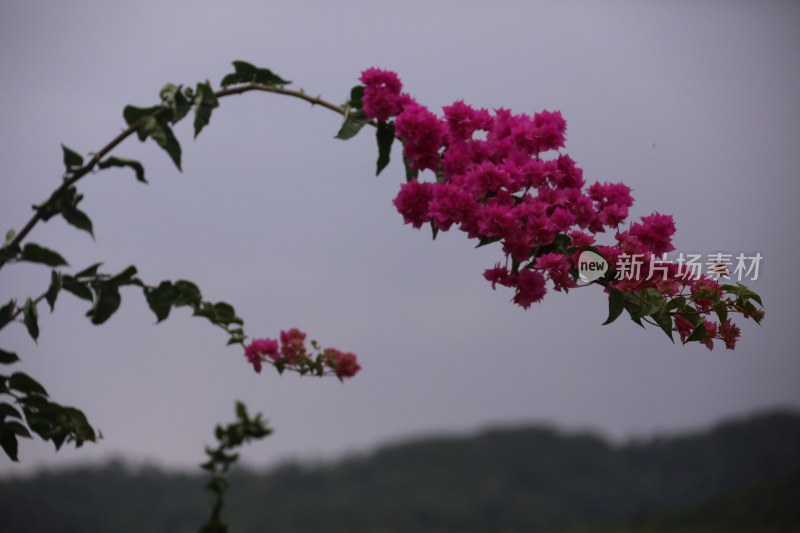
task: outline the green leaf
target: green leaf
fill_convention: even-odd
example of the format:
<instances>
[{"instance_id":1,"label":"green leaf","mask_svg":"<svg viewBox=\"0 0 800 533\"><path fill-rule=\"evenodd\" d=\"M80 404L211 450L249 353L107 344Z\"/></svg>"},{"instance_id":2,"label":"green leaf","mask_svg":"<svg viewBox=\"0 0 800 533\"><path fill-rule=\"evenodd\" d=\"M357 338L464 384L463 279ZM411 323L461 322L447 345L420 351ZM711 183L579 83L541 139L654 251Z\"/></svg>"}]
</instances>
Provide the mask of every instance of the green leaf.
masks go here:
<instances>
[{"instance_id":1,"label":"green leaf","mask_svg":"<svg viewBox=\"0 0 800 533\"><path fill-rule=\"evenodd\" d=\"M177 292L171 282L167 281L162 281L156 289L145 289L145 295L147 303L156 316L159 323L168 317L174 301L177 296Z\"/></svg>"},{"instance_id":2,"label":"green leaf","mask_svg":"<svg viewBox=\"0 0 800 533\"><path fill-rule=\"evenodd\" d=\"M686 305L686 298L682 296L677 296L668 301L664 309L665 313L676 309L683 309Z\"/></svg>"},{"instance_id":3,"label":"green leaf","mask_svg":"<svg viewBox=\"0 0 800 533\"><path fill-rule=\"evenodd\" d=\"M140 140L144 140L149 136L160 146L166 151L171 158L178 169L181 170L181 148L171 128L167 122L160 117L146 116L141 120L141 124L138 131Z\"/></svg>"},{"instance_id":4,"label":"green leaf","mask_svg":"<svg viewBox=\"0 0 800 533\"><path fill-rule=\"evenodd\" d=\"M19 360L19 356L13 352L8 352L4 350L0 349L0 365L10 365L11 363L15 363Z\"/></svg>"},{"instance_id":5,"label":"green leaf","mask_svg":"<svg viewBox=\"0 0 800 533\"><path fill-rule=\"evenodd\" d=\"M0 308L0 329L10 322L12 320L16 306L16 301L12 298L7 304Z\"/></svg>"},{"instance_id":6,"label":"green leaf","mask_svg":"<svg viewBox=\"0 0 800 533\"><path fill-rule=\"evenodd\" d=\"M36 305L32 299L28 298L23 309L23 320L29 334L35 341L37 340L39 335L38 316Z\"/></svg>"},{"instance_id":7,"label":"green leaf","mask_svg":"<svg viewBox=\"0 0 800 533\"><path fill-rule=\"evenodd\" d=\"M673 331L672 325L673 321L672 316L666 313L664 313L653 317L659 326L670 339L674 344Z\"/></svg>"},{"instance_id":8,"label":"green leaf","mask_svg":"<svg viewBox=\"0 0 800 533\"><path fill-rule=\"evenodd\" d=\"M108 279L105 283L116 286L129 285L133 284L137 285L141 283L139 280L133 277L138 272L135 266L131 265L121 272Z\"/></svg>"},{"instance_id":9,"label":"green leaf","mask_svg":"<svg viewBox=\"0 0 800 533\"><path fill-rule=\"evenodd\" d=\"M393 124L380 121L378 124L376 134L379 155L377 161L377 166L376 175L377 177L388 164L390 160L391 147L395 138L395 128Z\"/></svg>"},{"instance_id":10,"label":"green leaf","mask_svg":"<svg viewBox=\"0 0 800 533\"><path fill-rule=\"evenodd\" d=\"M67 222L77 228L88 232L94 238L92 220L82 211L74 207L65 207L61 212L62 215Z\"/></svg>"},{"instance_id":11,"label":"green leaf","mask_svg":"<svg viewBox=\"0 0 800 533\"><path fill-rule=\"evenodd\" d=\"M234 308L229 304L225 302L218 302L213 305L214 312L210 314L214 315L209 317L212 321L227 325L232 323L241 324L243 323L242 319L236 316Z\"/></svg>"},{"instance_id":12,"label":"green leaf","mask_svg":"<svg viewBox=\"0 0 800 533\"><path fill-rule=\"evenodd\" d=\"M718 301L713 307L713 309L719 319L720 323L726 321L728 317L728 307L726 301Z\"/></svg>"},{"instance_id":13,"label":"green leaf","mask_svg":"<svg viewBox=\"0 0 800 533\"><path fill-rule=\"evenodd\" d=\"M620 315L624 309L624 304L625 300L623 292L617 289L609 288L609 314L607 320L602 324L605 325L613 323Z\"/></svg>"},{"instance_id":14,"label":"green leaf","mask_svg":"<svg viewBox=\"0 0 800 533\"><path fill-rule=\"evenodd\" d=\"M362 85L357 85L352 88L350 94L350 98L348 102L349 106L356 109L362 109L363 105L363 96L365 87Z\"/></svg>"},{"instance_id":15,"label":"green leaf","mask_svg":"<svg viewBox=\"0 0 800 533\"><path fill-rule=\"evenodd\" d=\"M88 277L92 277L96 276L98 268L104 263L100 262L92 265L82 270L73 276L76 278Z\"/></svg>"},{"instance_id":16,"label":"green leaf","mask_svg":"<svg viewBox=\"0 0 800 533\"><path fill-rule=\"evenodd\" d=\"M91 322L96 325L100 325L109 319L117 310L121 303L121 297L118 289L118 285L111 283L102 283L95 286L95 293L96 297L94 305L87 313L87 316L91 318Z\"/></svg>"},{"instance_id":17,"label":"green leaf","mask_svg":"<svg viewBox=\"0 0 800 533\"><path fill-rule=\"evenodd\" d=\"M11 246L10 244L0 248L0 266L11 260L15 260L21 252L21 248L17 245Z\"/></svg>"},{"instance_id":18,"label":"green leaf","mask_svg":"<svg viewBox=\"0 0 800 533\"><path fill-rule=\"evenodd\" d=\"M18 445L16 436L12 431L4 429L5 424L0 424L0 444L7 455L13 462L18 462Z\"/></svg>"},{"instance_id":19,"label":"green leaf","mask_svg":"<svg viewBox=\"0 0 800 533\"><path fill-rule=\"evenodd\" d=\"M176 298L173 301L173 305L177 307L188 305L199 305L202 300L202 296L198 287L192 282L184 280L179 280L174 283L174 288L177 294Z\"/></svg>"},{"instance_id":20,"label":"green leaf","mask_svg":"<svg viewBox=\"0 0 800 533\"><path fill-rule=\"evenodd\" d=\"M211 115L213 109L219 106L217 98L208 80L205 84L198 83L195 98L195 119L194 121L195 139L204 127L209 124Z\"/></svg>"},{"instance_id":21,"label":"green leaf","mask_svg":"<svg viewBox=\"0 0 800 533\"><path fill-rule=\"evenodd\" d=\"M431 221L430 224L432 231L432 240L435 240L438 234L439 230L439 229L433 221Z\"/></svg>"},{"instance_id":22,"label":"green leaf","mask_svg":"<svg viewBox=\"0 0 800 533\"><path fill-rule=\"evenodd\" d=\"M161 106L156 106L145 108L140 108L129 105L123 109L123 116L127 124L130 126L137 124L142 119L153 115L159 112L163 109ZM146 137L141 136L141 132L136 132L140 135L140 140L144 141Z\"/></svg>"},{"instance_id":23,"label":"green leaf","mask_svg":"<svg viewBox=\"0 0 800 533\"><path fill-rule=\"evenodd\" d=\"M141 182L147 183L144 174L144 168L142 164L136 160L114 157L110 157L101 162L97 165L101 169L106 169L112 167L129 167L133 169L136 175L136 179Z\"/></svg>"},{"instance_id":24,"label":"green leaf","mask_svg":"<svg viewBox=\"0 0 800 533\"><path fill-rule=\"evenodd\" d=\"M60 274L55 270L51 270L51 282L49 287L45 295L45 298L51 309L51 313L54 309L54 306L59 292L62 286L62 278Z\"/></svg>"},{"instance_id":25,"label":"green leaf","mask_svg":"<svg viewBox=\"0 0 800 533\"><path fill-rule=\"evenodd\" d=\"M253 82L267 85L280 86L290 84L291 82L283 79L268 69L258 68L251 64L243 61L233 61L235 72L224 77L221 83L223 87L234 84Z\"/></svg>"},{"instance_id":26,"label":"green leaf","mask_svg":"<svg viewBox=\"0 0 800 533\"><path fill-rule=\"evenodd\" d=\"M704 320L694 329L694 330L690 336L684 342L684 344L695 341L702 341L707 339L707 333Z\"/></svg>"},{"instance_id":27,"label":"green leaf","mask_svg":"<svg viewBox=\"0 0 800 533\"><path fill-rule=\"evenodd\" d=\"M68 276L62 276L62 288L73 294L77 297L88 301L93 302L93 296L91 290L85 285L77 281L74 277Z\"/></svg>"},{"instance_id":28,"label":"green leaf","mask_svg":"<svg viewBox=\"0 0 800 533\"><path fill-rule=\"evenodd\" d=\"M6 422L4 420L3 426L4 431L10 431L19 436L25 438L33 438L27 428L18 422L14 421L10 421Z\"/></svg>"},{"instance_id":29,"label":"green leaf","mask_svg":"<svg viewBox=\"0 0 800 533\"><path fill-rule=\"evenodd\" d=\"M343 140L347 140L356 136L365 124L369 123L369 119L364 114L362 110L356 110L347 114L342 125L335 138Z\"/></svg>"},{"instance_id":30,"label":"green leaf","mask_svg":"<svg viewBox=\"0 0 800 533\"><path fill-rule=\"evenodd\" d=\"M242 402L238 401L235 404L235 410L237 418L242 422L245 423L249 421L245 405Z\"/></svg>"},{"instance_id":31,"label":"green leaf","mask_svg":"<svg viewBox=\"0 0 800 533\"><path fill-rule=\"evenodd\" d=\"M7 351L0 349L0 364L11 364L20 360L16 353Z\"/></svg>"},{"instance_id":32,"label":"green leaf","mask_svg":"<svg viewBox=\"0 0 800 533\"><path fill-rule=\"evenodd\" d=\"M83 157L76 152L70 149L62 144L63 155L63 159L65 167L69 170L83 166Z\"/></svg>"},{"instance_id":33,"label":"green leaf","mask_svg":"<svg viewBox=\"0 0 800 533\"><path fill-rule=\"evenodd\" d=\"M0 423L2 423L2 420L7 417L12 417L17 418L21 420L22 416L16 408L11 405L7 403L0 403Z\"/></svg>"},{"instance_id":34,"label":"green leaf","mask_svg":"<svg viewBox=\"0 0 800 533\"><path fill-rule=\"evenodd\" d=\"M167 83L160 91L160 96L165 105L170 109L172 116L170 122L174 124L183 119L191 108L191 104L183 94L181 85L177 86L171 83Z\"/></svg>"},{"instance_id":35,"label":"green leaf","mask_svg":"<svg viewBox=\"0 0 800 533\"><path fill-rule=\"evenodd\" d=\"M33 243L28 243L22 250L20 260L48 265L53 267L58 266L64 266L68 265L67 261L58 253L52 250L45 248Z\"/></svg>"},{"instance_id":36,"label":"green leaf","mask_svg":"<svg viewBox=\"0 0 800 533\"><path fill-rule=\"evenodd\" d=\"M404 165L406 174L406 182L410 182L417 179L419 171L411 165L411 161L408 158L404 157L403 160Z\"/></svg>"},{"instance_id":37,"label":"green leaf","mask_svg":"<svg viewBox=\"0 0 800 533\"><path fill-rule=\"evenodd\" d=\"M665 303L661 295L656 289L652 289L656 294L651 293L649 288L646 292L642 292L640 296L642 300L640 307L641 317L650 316L661 312L665 306Z\"/></svg>"},{"instance_id":38,"label":"green leaf","mask_svg":"<svg viewBox=\"0 0 800 533\"><path fill-rule=\"evenodd\" d=\"M747 298L751 299L755 301L761 306L763 307L763 303L761 297L756 293L750 290L744 286L742 285L744 289L742 295Z\"/></svg>"},{"instance_id":39,"label":"green leaf","mask_svg":"<svg viewBox=\"0 0 800 533\"><path fill-rule=\"evenodd\" d=\"M479 241L477 245L475 247L476 249L493 243L501 240L501 237L482 237Z\"/></svg>"},{"instance_id":40,"label":"green leaf","mask_svg":"<svg viewBox=\"0 0 800 533\"><path fill-rule=\"evenodd\" d=\"M22 372L16 372L9 377L8 385L10 389L14 389L27 395L36 395L47 396L47 392L42 385L28 375Z\"/></svg>"}]
</instances>

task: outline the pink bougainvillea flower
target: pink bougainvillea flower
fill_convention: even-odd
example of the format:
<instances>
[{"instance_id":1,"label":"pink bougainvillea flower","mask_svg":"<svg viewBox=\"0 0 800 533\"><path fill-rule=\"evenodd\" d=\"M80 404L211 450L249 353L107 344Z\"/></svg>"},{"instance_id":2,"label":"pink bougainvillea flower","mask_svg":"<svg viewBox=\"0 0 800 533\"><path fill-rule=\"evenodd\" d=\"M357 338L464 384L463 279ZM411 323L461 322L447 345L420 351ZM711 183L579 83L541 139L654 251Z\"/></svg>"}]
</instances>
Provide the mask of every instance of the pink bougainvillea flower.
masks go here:
<instances>
[{"instance_id":1,"label":"pink bougainvillea flower","mask_svg":"<svg viewBox=\"0 0 800 533\"><path fill-rule=\"evenodd\" d=\"M418 228L431 220L431 216L429 212L429 207L433 194L433 184L429 183L423 183L416 180L413 180L402 185L398 194L393 202L399 213L403 216L405 224L412 224L413 227Z\"/></svg>"},{"instance_id":2,"label":"pink bougainvillea flower","mask_svg":"<svg viewBox=\"0 0 800 533\"><path fill-rule=\"evenodd\" d=\"M324 350L324 360L327 366L333 369L337 377L341 380L354 376L359 372L361 368L358 362L355 354L348 352L342 352L334 348L328 348Z\"/></svg>"},{"instance_id":3,"label":"pink bougainvillea flower","mask_svg":"<svg viewBox=\"0 0 800 533\"><path fill-rule=\"evenodd\" d=\"M260 373L262 366L262 362L268 357L274 360L279 359L278 350L278 344L276 340L265 338L263 339L256 339L246 346L244 350L245 356L249 362L253 365L256 372Z\"/></svg>"},{"instance_id":4,"label":"pink bougainvillea flower","mask_svg":"<svg viewBox=\"0 0 800 533\"><path fill-rule=\"evenodd\" d=\"M289 364L295 364L301 356L305 354L305 347L304 342L307 334L296 328L292 328L287 331L281 331L280 335L281 347L280 349L281 355Z\"/></svg>"}]
</instances>

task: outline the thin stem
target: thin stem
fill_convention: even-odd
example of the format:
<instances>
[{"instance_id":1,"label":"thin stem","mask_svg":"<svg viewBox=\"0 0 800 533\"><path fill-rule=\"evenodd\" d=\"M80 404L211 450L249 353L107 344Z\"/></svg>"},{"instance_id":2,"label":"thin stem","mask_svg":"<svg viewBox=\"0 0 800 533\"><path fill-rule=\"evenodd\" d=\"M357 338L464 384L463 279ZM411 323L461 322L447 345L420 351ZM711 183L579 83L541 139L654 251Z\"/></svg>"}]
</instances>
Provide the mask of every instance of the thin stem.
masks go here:
<instances>
[{"instance_id":1,"label":"thin stem","mask_svg":"<svg viewBox=\"0 0 800 533\"><path fill-rule=\"evenodd\" d=\"M319 105L342 115L346 115L346 109L342 106L336 105L324 100L320 97L313 97L301 90L295 90L269 85L254 83L248 84L218 91L214 94L217 98L253 91L261 91L281 94L301 99L315 105Z\"/></svg>"}]
</instances>

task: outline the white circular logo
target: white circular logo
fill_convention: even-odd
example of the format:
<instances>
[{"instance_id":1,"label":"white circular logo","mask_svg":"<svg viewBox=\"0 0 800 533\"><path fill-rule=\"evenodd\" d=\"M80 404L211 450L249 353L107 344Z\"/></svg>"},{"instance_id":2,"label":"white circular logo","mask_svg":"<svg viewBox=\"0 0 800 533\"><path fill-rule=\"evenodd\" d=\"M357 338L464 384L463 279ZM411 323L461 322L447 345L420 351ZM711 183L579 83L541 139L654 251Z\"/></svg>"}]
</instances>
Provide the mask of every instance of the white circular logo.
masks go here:
<instances>
[{"instance_id":1,"label":"white circular logo","mask_svg":"<svg viewBox=\"0 0 800 533\"><path fill-rule=\"evenodd\" d=\"M608 270L608 264L604 258L598 254L588 250L582 252L579 257L578 264L578 268L579 278L585 282L591 282L604 276Z\"/></svg>"}]
</instances>

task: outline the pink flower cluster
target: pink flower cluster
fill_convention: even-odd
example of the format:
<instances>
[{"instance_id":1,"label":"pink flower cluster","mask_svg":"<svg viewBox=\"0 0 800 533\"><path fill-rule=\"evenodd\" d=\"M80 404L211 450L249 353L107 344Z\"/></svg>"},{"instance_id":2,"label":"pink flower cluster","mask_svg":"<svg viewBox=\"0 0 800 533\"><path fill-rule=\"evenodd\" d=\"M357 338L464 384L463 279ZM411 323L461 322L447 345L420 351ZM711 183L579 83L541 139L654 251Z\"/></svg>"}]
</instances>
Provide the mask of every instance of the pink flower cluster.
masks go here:
<instances>
[{"instance_id":1,"label":"pink flower cluster","mask_svg":"<svg viewBox=\"0 0 800 533\"><path fill-rule=\"evenodd\" d=\"M698 315L720 314L720 323L704 320L706 336L702 342L712 350L714 338L724 340L726 347L733 350L740 331L719 309L720 305L760 322L764 312L738 298L725 298L719 285L712 279L687 275L672 263L661 264L660 256L675 249L671 242L676 229L673 217L655 212L622 229L633 203L630 187L620 183L595 182L587 186L582 171L569 156L559 151L565 146L566 122L559 111L545 110L532 115L515 114L506 109L476 109L459 100L444 108L441 117L402 92L403 86L396 73L371 67L360 76L364 86L362 105L366 117L383 122L393 120L396 137L402 142L404 159L411 176L392 201L406 223L418 228L430 223L436 233L456 227L481 244L500 242L505 259L483 273L494 289L498 284L514 290L513 302L526 309L544 298L549 281L555 290L567 292L578 284L577 262L581 252L590 248L603 256L610 265L617 265L621 255L643 257L640 268L646 273L658 268L662 276L643 275L600 280L607 291L617 289L636 298L656 292L664 303L674 299L678 303L666 310L671 320L666 326L662 314L648 321L688 339L698 327ZM612 230L616 241L613 245L595 244L595 235ZM432 171L428 181L419 178L425 170Z\"/></svg>"},{"instance_id":2,"label":"pink flower cluster","mask_svg":"<svg viewBox=\"0 0 800 533\"><path fill-rule=\"evenodd\" d=\"M442 232L455 226L480 242L500 241L505 257L504 267L499 264L483 273L488 281L515 289L513 301L526 309L544 297L548 279L557 291L566 291L575 286L574 261L556 241L560 235L568 237L567 245L574 249L594 244L594 234L617 229L626 220L633 201L628 186L612 183L594 183L586 189L582 171L568 155L557 153L565 145L566 123L560 112L547 110L531 115L513 113L506 109L476 109L460 101L443 108L443 117L438 116L403 93L401 82L395 73L373 68L363 72L365 114L372 119L385 120L394 117L396 136L403 142L403 155L413 169L434 171L433 181L413 179L401 187L394 204L406 222L416 228L429 223ZM659 254L672 249L671 238L675 228L671 217L655 213L632 225L628 231L617 235L617 240L640 253Z\"/></svg>"},{"instance_id":3,"label":"pink flower cluster","mask_svg":"<svg viewBox=\"0 0 800 533\"><path fill-rule=\"evenodd\" d=\"M269 362L281 368L292 368L302 373L315 372L321 376L325 369L332 371L340 379L355 376L361 368L354 353L342 352L334 348L326 348L314 358L307 350L305 345L306 333L292 327L289 331L280 331L280 343L276 340L267 338L256 339L244 347L244 355L257 373L261 372L263 362ZM312 341L312 346L317 348L316 342Z\"/></svg>"}]
</instances>

